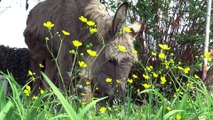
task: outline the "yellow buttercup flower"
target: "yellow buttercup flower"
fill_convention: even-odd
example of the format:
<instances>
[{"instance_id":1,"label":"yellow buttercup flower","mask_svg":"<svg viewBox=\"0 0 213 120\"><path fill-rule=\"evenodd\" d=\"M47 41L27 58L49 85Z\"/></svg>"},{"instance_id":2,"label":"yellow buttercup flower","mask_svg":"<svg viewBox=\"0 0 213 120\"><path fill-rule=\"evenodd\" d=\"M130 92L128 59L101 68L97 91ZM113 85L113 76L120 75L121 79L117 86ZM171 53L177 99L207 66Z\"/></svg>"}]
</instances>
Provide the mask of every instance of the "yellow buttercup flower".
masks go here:
<instances>
[{"instance_id":1,"label":"yellow buttercup flower","mask_svg":"<svg viewBox=\"0 0 213 120\"><path fill-rule=\"evenodd\" d=\"M102 113L105 113L107 109L105 108L107 107L102 107L98 110Z\"/></svg>"},{"instance_id":2,"label":"yellow buttercup flower","mask_svg":"<svg viewBox=\"0 0 213 120\"><path fill-rule=\"evenodd\" d=\"M141 85L146 89L150 88L152 86L146 83Z\"/></svg>"},{"instance_id":3,"label":"yellow buttercup flower","mask_svg":"<svg viewBox=\"0 0 213 120\"><path fill-rule=\"evenodd\" d=\"M98 31L97 28L89 28L90 33L92 34Z\"/></svg>"},{"instance_id":4,"label":"yellow buttercup flower","mask_svg":"<svg viewBox=\"0 0 213 120\"><path fill-rule=\"evenodd\" d=\"M161 82L159 83L164 84L165 84L167 80L166 79L165 77L161 77L160 80L161 78Z\"/></svg>"},{"instance_id":5,"label":"yellow buttercup flower","mask_svg":"<svg viewBox=\"0 0 213 120\"><path fill-rule=\"evenodd\" d=\"M87 65L84 61L80 61L78 62L80 67L82 68L86 68L87 66Z\"/></svg>"},{"instance_id":6,"label":"yellow buttercup flower","mask_svg":"<svg viewBox=\"0 0 213 120\"><path fill-rule=\"evenodd\" d=\"M191 68L187 67L184 69L184 73L188 74L190 70L190 69Z\"/></svg>"},{"instance_id":7,"label":"yellow buttercup flower","mask_svg":"<svg viewBox=\"0 0 213 120\"><path fill-rule=\"evenodd\" d=\"M88 81L86 81L86 85L90 85L91 83Z\"/></svg>"},{"instance_id":8,"label":"yellow buttercup flower","mask_svg":"<svg viewBox=\"0 0 213 120\"><path fill-rule=\"evenodd\" d=\"M44 90L42 89L40 89L40 94L44 94Z\"/></svg>"},{"instance_id":9,"label":"yellow buttercup flower","mask_svg":"<svg viewBox=\"0 0 213 120\"><path fill-rule=\"evenodd\" d=\"M165 54L163 53L159 53L158 57L161 59L165 59Z\"/></svg>"},{"instance_id":10,"label":"yellow buttercup flower","mask_svg":"<svg viewBox=\"0 0 213 120\"><path fill-rule=\"evenodd\" d=\"M80 20L83 22L87 22L87 18L83 17L85 16L80 16L79 19Z\"/></svg>"},{"instance_id":11,"label":"yellow buttercup flower","mask_svg":"<svg viewBox=\"0 0 213 120\"><path fill-rule=\"evenodd\" d=\"M128 79L128 83L132 84L133 83L133 79Z\"/></svg>"},{"instance_id":12,"label":"yellow buttercup flower","mask_svg":"<svg viewBox=\"0 0 213 120\"><path fill-rule=\"evenodd\" d=\"M135 79L137 79L139 77L135 74L134 74L131 76Z\"/></svg>"},{"instance_id":13,"label":"yellow buttercup flower","mask_svg":"<svg viewBox=\"0 0 213 120\"><path fill-rule=\"evenodd\" d=\"M150 77L147 75L143 74L144 79L148 80Z\"/></svg>"},{"instance_id":14,"label":"yellow buttercup flower","mask_svg":"<svg viewBox=\"0 0 213 120\"><path fill-rule=\"evenodd\" d=\"M163 50L170 50L170 46L169 48L168 45L164 44L159 44L159 47Z\"/></svg>"},{"instance_id":15,"label":"yellow buttercup flower","mask_svg":"<svg viewBox=\"0 0 213 120\"><path fill-rule=\"evenodd\" d=\"M120 80L116 80L117 83L120 83L122 81Z\"/></svg>"},{"instance_id":16,"label":"yellow buttercup flower","mask_svg":"<svg viewBox=\"0 0 213 120\"><path fill-rule=\"evenodd\" d=\"M104 80L108 83L111 83L112 81L112 79L111 78L107 78Z\"/></svg>"},{"instance_id":17,"label":"yellow buttercup flower","mask_svg":"<svg viewBox=\"0 0 213 120\"><path fill-rule=\"evenodd\" d=\"M33 76L33 72L30 70L28 70L28 74L29 76Z\"/></svg>"},{"instance_id":18,"label":"yellow buttercup flower","mask_svg":"<svg viewBox=\"0 0 213 120\"><path fill-rule=\"evenodd\" d=\"M49 28L47 29L52 29L50 28L54 27L54 24L50 21L45 22L47 23L43 23L43 26Z\"/></svg>"},{"instance_id":19,"label":"yellow buttercup flower","mask_svg":"<svg viewBox=\"0 0 213 120\"><path fill-rule=\"evenodd\" d=\"M181 115L180 114L176 114L176 120L181 120Z\"/></svg>"},{"instance_id":20,"label":"yellow buttercup flower","mask_svg":"<svg viewBox=\"0 0 213 120\"><path fill-rule=\"evenodd\" d=\"M82 46L82 42L81 42L77 40L73 40L72 42L75 47L79 47Z\"/></svg>"},{"instance_id":21,"label":"yellow buttercup flower","mask_svg":"<svg viewBox=\"0 0 213 120\"><path fill-rule=\"evenodd\" d=\"M95 22L91 21L88 21L86 22L88 26L93 27L91 26L95 26Z\"/></svg>"},{"instance_id":22,"label":"yellow buttercup flower","mask_svg":"<svg viewBox=\"0 0 213 120\"><path fill-rule=\"evenodd\" d=\"M97 52L92 50L88 49L87 52L90 56L93 56L91 57L97 56Z\"/></svg>"},{"instance_id":23,"label":"yellow buttercup flower","mask_svg":"<svg viewBox=\"0 0 213 120\"><path fill-rule=\"evenodd\" d=\"M170 107L166 107L167 111L171 111L171 108Z\"/></svg>"},{"instance_id":24,"label":"yellow buttercup flower","mask_svg":"<svg viewBox=\"0 0 213 120\"><path fill-rule=\"evenodd\" d=\"M32 99L34 100L38 99L38 96L33 96Z\"/></svg>"},{"instance_id":25,"label":"yellow buttercup flower","mask_svg":"<svg viewBox=\"0 0 213 120\"><path fill-rule=\"evenodd\" d=\"M158 77L158 74L154 72L152 72L153 77L156 78Z\"/></svg>"},{"instance_id":26,"label":"yellow buttercup flower","mask_svg":"<svg viewBox=\"0 0 213 120\"><path fill-rule=\"evenodd\" d=\"M200 77L196 74L193 76L197 79L200 79Z\"/></svg>"},{"instance_id":27,"label":"yellow buttercup flower","mask_svg":"<svg viewBox=\"0 0 213 120\"><path fill-rule=\"evenodd\" d=\"M118 47L119 51L123 52L127 52L127 50L124 46L120 45L118 45Z\"/></svg>"},{"instance_id":28,"label":"yellow buttercup flower","mask_svg":"<svg viewBox=\"0 0 213 120\"><path fill-rule=\"evenodd\" d=\"M132 30L130 28L126 27L124 27L123 30L128 33L132 32Z\"/></svg>"},{"instance_id":29,"label":"yellow buttercup flower","mask_svg":"<svg viewBox=\"0 0 213 120\"><path fill-rule=\"evenodd\" d=\"M64 30L62 30L62 32L65 36L69 36L70 34L70 33Z\"/></svg>"}]
</instances>

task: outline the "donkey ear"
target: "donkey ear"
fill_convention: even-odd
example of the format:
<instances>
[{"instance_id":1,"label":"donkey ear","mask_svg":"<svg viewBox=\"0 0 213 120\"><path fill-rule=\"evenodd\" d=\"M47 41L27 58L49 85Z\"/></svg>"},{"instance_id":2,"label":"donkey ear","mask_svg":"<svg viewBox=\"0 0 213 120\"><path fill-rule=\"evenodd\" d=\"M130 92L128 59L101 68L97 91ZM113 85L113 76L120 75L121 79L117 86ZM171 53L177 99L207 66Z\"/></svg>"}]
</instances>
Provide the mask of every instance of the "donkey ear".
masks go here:
<instances>
[{"instance_id":1,"label":"donkey ear","mask_svg":"<svg viewBox=\"0 0 213 120\"><path fill-rule=\"evenodd\" d=\"M126 19L127 15L128 6L129 6L127 2L126 2L122 4L121 4L117 10L115 14L112 26L112 29L113 33L117 33L119 30L120 28L121 30L122 26L124 23Z\"/></svg>"}]
</instances>

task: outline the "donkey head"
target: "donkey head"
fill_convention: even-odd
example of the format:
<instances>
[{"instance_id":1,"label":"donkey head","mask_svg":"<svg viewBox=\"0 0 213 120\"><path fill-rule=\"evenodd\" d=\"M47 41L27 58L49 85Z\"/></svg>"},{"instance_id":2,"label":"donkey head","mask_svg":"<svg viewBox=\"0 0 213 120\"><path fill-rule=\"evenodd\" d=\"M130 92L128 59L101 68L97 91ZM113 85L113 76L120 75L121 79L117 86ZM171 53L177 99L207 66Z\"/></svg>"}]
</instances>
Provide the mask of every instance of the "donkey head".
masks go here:
<instances>
[{"instance_id":1,"label":"donkey head","mask_svg":"<svg viewBox=\"0 0 213 120\"><path fill-rule=\"evenodd\" d=\"M134 51L134 47L133 42L134 38L139 32L141 28L141 22L136 21L132 25L128 27L130 31L128 32L123 31L125 30L121 30L125 24L126 17L127 13L128 5L127 3L123 3L118 9L111 23L111 27L108 26L107 25L108 29L107 33L105 28L105 34L103 34L106 45L103 51L100 55L96 61L96 68L94 69L93 82L98 89L97 93L101 93L104 96L109 96L109 102L112 103L116 98L120 98L118 99L122 101L125 95L125 85L132 66L137 59L137 55ZM109 81L106 80L108 79Z\"/></svg>"}]
</instances>

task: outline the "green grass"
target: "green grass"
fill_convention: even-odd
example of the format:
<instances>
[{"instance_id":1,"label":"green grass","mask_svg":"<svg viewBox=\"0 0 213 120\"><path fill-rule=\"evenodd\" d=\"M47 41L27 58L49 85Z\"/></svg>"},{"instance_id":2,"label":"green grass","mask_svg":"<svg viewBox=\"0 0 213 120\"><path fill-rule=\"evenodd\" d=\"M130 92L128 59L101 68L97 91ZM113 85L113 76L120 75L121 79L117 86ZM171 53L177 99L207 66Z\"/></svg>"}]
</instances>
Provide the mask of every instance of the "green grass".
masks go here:
<instances>
[{"instance_id":1,"label":"green grass","mask_svg":"<svg viewBox=\"0 0 213 120\"><path fill-rule=\"evenodd\" d=\"M118 120L122 119L127 120L131 119L132 120L175 120L177 116L181 116L182 120L196 119L199 120L210 120L213 116L213 103L212 94L209 93L206 88L202 81L192 79L194 87L189 89L178 95L180 97L174 97L169 100L159 91L155 89L155 87L141 91L139 94L142 96L147 93L148 98L143 100L142 104L136 104L132 99L128 98L125 103L117 105L111 107L104 105L106 111L102 113L99 111L99 107L104 107L99 105L96 103L106 98L97 99L86 105L76 104L76 100L71 98L73 96L64 96L62 92L50 81L46 75L42 73L43 76L51 88L51 91L47 90L42 94L38 95L38 99L32 100L32 96L26 96L23 92L25 85L22 89L10 74L5 75L9 81L11 89L11 94L4 96L1 88L0 95L0 120L27 120L31 119L40 120L62 120L60 119L67 120L85 120L83 119L90 120L96 119L99 120L103 119L110 120ZM167 107L172 108L169 111Z\"/></svg>"}]
</instances>

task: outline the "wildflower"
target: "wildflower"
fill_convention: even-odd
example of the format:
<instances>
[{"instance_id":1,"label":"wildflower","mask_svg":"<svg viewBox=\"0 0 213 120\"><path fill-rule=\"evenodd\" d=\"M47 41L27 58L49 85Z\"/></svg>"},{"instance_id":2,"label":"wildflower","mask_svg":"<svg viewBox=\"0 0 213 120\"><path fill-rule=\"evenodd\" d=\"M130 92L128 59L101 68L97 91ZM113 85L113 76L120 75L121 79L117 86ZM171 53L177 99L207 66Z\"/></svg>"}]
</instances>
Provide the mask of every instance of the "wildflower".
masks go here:
<instances>
[{"instance_id":1,"label":"wildflower","mask_svg":"<svg viewBox=\"0 0 213 120\"><path fill-rule=\"evenodd\" d=\"M87 104L86 102L82 102L82 104L83 106Z\"/></svg>"},{"instance_id":2,"label":"wildflower","mask_svg":"<svg viewBox=\"0 0 213 120\"><path fill-rule=\"evenodd\" d=\"M124 46L120 45L118 45L118 47L119 51L123 52L127 52L127 50Z\"/></svg>"},{"instance_id":3,"label":"wildflower","mask_svg":"<svg viewBox=\"0 0 213 120\"><path fill-rule=\"evenodd\" d=\"M81 96L85 96L86 94L85 93L81 93Z\"/></svg>"},{"instance_id":4,"label":"wildflower","mask_svg":"<svg viewBox=\"0 0 213 120\"><path fill-rule=\"evenodd\" d=\"M94 89L99 90L99 88L97 87Z\"/></svg>"},{"instance_id":5,"label":"wildflower","mask_svg":"<svg viewBox=\"0 0 213 120\"><path fill-rule=\"evenodd\" d=\"M43 26L49 28L47 29L52 29L50 28L54 27L54 24L50 21L45 22L47 23L43 23Z\"/></svg>"},{"instance_id":6,"label":"wildflower","mask_svg":"<svg viewBox=\"0 0 213 120\"><path fill-rule=\"evenodd\" d=\"M69 53L71 54L75 54L75 50L70 50Z\"/></svg>"},{"instance_id":7,"label":"wildflower","mask_svg":"<svg viewBox=\"0 0 213 120\"><path fill-rule=\"evenodd\" d=\"M181 120L181 115L180 114L176 114L176 120Z\"/></svg>"},{"instance_id":8,"label":"wildflower","mask_svg":"<svg viewBox=\"0 0 213 120\"><path fill-rule=\"evenodd\" d=\"M102 107L98 110L102 113L105 113L106 111L106 107Z\"/></svg>"},{"instance_id":9,"label":"wildflower","mask_svg":"<svg viewBox=\"0 0 213 120\"><path fill-rule=\"evenodd\" d=\"M139 77L135 74L134 74L131 76L135 79L137 79Z\"/></svg>"},{"instance_id":10,"label":"wildflower","mask_svg":"<svg viewBox=\"0 0 213 120\"><path fill-rule=\"evenodd\" d=\"M161 82L159 83L164 84L165 84L167 80L166 79L165 77L161 77L160 80L161 78Z\"/></svg>"},{"instance_id":11,"label":"wildflower","mask_svg":"<svg viewBox=\"0 0 213 120\"><path fill-rule=\"evenodd\" d=\"M86 85L90 85L91 83L88 81L86 81Z\"/></svg>"},{"instance_id":12,"label":"wildflower","mask_svg":"<svg viewBox=\"0 0 213 120\"><path fill-rule=\"evenodd\" d=\"M128 33L132 32L132 30L130 28L126 27L124 27L123 30Z\"/></svg>"},{"instance_id":13,"label":"wildflower","mask_svg":"<svg viewBox=\"0 0 213 120\"><path fill-rule=\"evenodd\" d=\"M170 50L170 46L169 48L168 45L164 44L159 44L159 47L163 50Z\"/></svg>"},{"instance_id":14,"label":"wildflower","mask_svg":"<svg viewBox=\"0 0 213 120\"><path fill-rule=\"evenodd\" d=\"M112 81L112 79L110 78L106 78L105 81L109 83L113 82Z\"/></svg>"},{"instance_id":15,"label":"wildflower","mask_svg":"<svg viewBox=\"0 0 213 120\"><path fill-rule=\"evenodd\" d=\"M84 61L80 61L78 62L80 67L82 68L86 68L87 66L87 65Z\"/></svg>"},{"instance_id":16,"label":"wildflower","mask_svg":"<svg viewBox=\"0 0 213 120\"><path fill-rule=\"evenodd\" d=\"M107 107L109 111L110 110L111 112L112 108L111 107Z\"/></svg>"},{"instance_id":17,"label":"wildflower","mask_svg":"<svg viewBox=\"0 0 213 120\"><path fill-rule=\"evenodd\" d=\"M28 74L29 76L33 76L33 72L30 70L28 70Z\"/></svg>"},{"instance_id":18,"label":"wildflower","mask_svg":"<svg viewBox=\"0 0 213 120\"><path fill-rule=\"evenodd\" d=\"M77 47L82 46L82 42L78 41L79 40L76 40L72 41L74 46Z\"/></svg>"},{"instance_id":19,"label":"wildflower","mask_svg":"<svg viewBox=\"0 0 213 120\"><path fill-rule=\"evenodd\" d=\"M171 108L170 107L166 107L167 112L168 111L171 111Z\"/></svg>"},{"instance_id":20,"label":"wildflower","mask_svg":"<svg viewBox=\"0 0 213 120\"><path fill-rule=\"evenodd\" d=\"M184 68L180 66L176 67L180 70L184 70Z\"/></svg>"},{"instance_id":21,"label":"wildflower","mask_svg":"<svg viewBox=\"0 0 213 120\"><path fill-rule=\"evenodd\" d=\"M138 51L134 49L135 50L132 50L133 55L134 54L137 54L138 52Z\"/></svg>"},{"instance_id":22,"label":"wildflower","mask_svg":"<svg viewBox=\"0 0 213 120\"><path fill-rule=\"evenodd\" d=\"M44 94L44 90L42 89L40 89L40 94Z\"/></svg>"},{"instance_id":23,"label":"wildflower","mask_svg":"<svg viewBox=\"0 0 213 120\"><path fill-rule=\"evenodd\" d=\"M25 89L29 91L31 91L31 88L28 84Z\"/></svg>"},{"instance_id":24,"label":"wildflower","mask_svg":"<svg viewBox=\"0 0 213 120\"><path fill-rule=\"evenodd\" d=\"M153 68L154 67L150 66L152 67L148 66L146 68L147 71L151 72Z\"/></svg>"},{"instance_id":25,"label":"wildflower","mask_svg":"<svg viewBox=\"0 0 213 120\"><path fill-rule=\"evenodd\" d=\"M158 74L154 72L152 72L153 77L156 78L158 77Z\"/></svg>"},{"instance_id":26,"label":"wildflower","mask_svg":"<svg viewBox=\"0 0 213 120\"><path fill-rule=\"evenodd\" d=\"M65 36L69 36L70 34L70 33L64 30L62 30L62 32Z\"/></svg>"},{"instance_id":27,"label":"wildflower","mask_svg":"<svg viewBox=\"0 0 213 120\"><path fill-rule=\"evenodd\" d=\"M91 21L88 21L86 22L88 26L93 27L91 26L95 26L95 22Z\"/></svg>"},{"instance_id":28,"label":"wildflower","mask_svg":"<svg viewBox=\"0 0 213 120\"><path fill-rule=\"evenodd\" d=\"M92 34L98 31L97 28L89 28L90 34Z\"/></svg>"},{"instance_id":29,"label":"wildflower","mask_svg":"<svg viewBox=\"0 0 213 120\"><path fill-rule=\"evenodd\" d=\"M85 16L80 16L79 19L80 20L83 22L87 22L87 18L83 17Z\"/></svg>"},{"instance_id":30,"label":"wildflower","mask_svg":"<svg viewBox=\"0 0 213 120\"><path fill-rule=\"evenodd\" d=\"M34 100L38 99L38 96L33 96L32 99Z\"/></svg>"},{"instance_id":31,"label":"wildflower","mask_svg":"<svg viewBox=\"0 0 213 120\"><path fill-rule=\"evenodd\" d=\"M158 57L161 59L165 59L165 54L163 53L159 53Z\"/></svg>"},{"instance_id":32,"label":"wildflower","mask_svg":"<svg viewBox=\"0 0 213 120\"><path fill-rule=\"evenodd\" d=\"M150 88L152 86L146 83L141 85L146 89Z\"/></svg>"},{"instance_id":33,"label":"wildflower","mask_svg":"<svg viewBox=\"0 0 213 120\"><path fill-rule=\"evenodd\" d=\"M29 96L31 91L31 88L28 84L25 88L26 89L22 92L27 96Z\"/></svg>"},{"instance_id":34,"label":"wildflower","mask_svg":"<svg viewBox=\"0 0 213 120\"><path fill-rule=\"evenodd\" d=\"M40 68L44 68L44 65L40 64L39 65Z\"/></svg>"},{"instance_id":35,"label":"wildflower","mask_svg":"<svg viewBox=\"0 0 213 120\"><path fill-rule=\"evenodd\" d=\"M155 56L156 56L156 53L155 52L151 52L152 55Z\"/></svg>"},{"instance_id":36,"label":"wildflower","mask_svg":"<svg viewBox=\"0 0 213 120\"><path fill-rule=\"evenodd\" d=\"M210 52L206 52L204 55L204 59L205 58L210 62L212 59Z\"/></svg>"},{"instance_id":37,"label":"wildflower","mask_svg":"<svg viewBox=\"0 0 213 120\"><path fill-rule=\"evenodd\" d=\"M193 76L197 79L201 78L196 74Z\"/></svg>"},{"instance_id":38,"label":"wildflower","mask_svg":"<svg viewBox=\"0 0 213 120\"><path fill-rule=\"evenodd\" d=\"M90 56L93 56L91 57L97 56L97 52L95 51L90 50L92 49L88 49L87 52Z\"/></svg>"},{"instance_id":39,"label":"wildflower","mask_svg":"<svg viewBox=\"0 0 213 120\"><path fill-rule=\"evenodd\" d=\"M190 69L191 68L187 67L184 69L184 73L188 74L190 70Z\"/></svg>"},{"instance_id":40,"label":"wildflower","mask_svg":"<svg viewBox=\"0 0 213 120\"><path fill-rule=\"evenodd\" d=\"M133 83L133 79L128 79L128 83L132 84Z\"/></svg>"},{"instance_id":41,"label":"wildflower","mask_svg":"<svg viewBox=\"0 0 213 120\"><path fill-rule=\"evenodd\" d=\"M147 75L143 74L144 79L148 80L150 77Z\"/></svg>"},{"instance_id":42,"label":"wildflower","mask_svg":"<svg viewBox=\"0 0 213 120\"><path fill-rule=\"evenodd\" d=\"M122 82L120 80L116 80L117 84L118 83Z\"/></svg>"}]
</instances>

